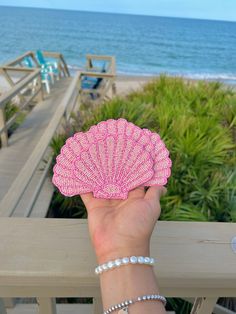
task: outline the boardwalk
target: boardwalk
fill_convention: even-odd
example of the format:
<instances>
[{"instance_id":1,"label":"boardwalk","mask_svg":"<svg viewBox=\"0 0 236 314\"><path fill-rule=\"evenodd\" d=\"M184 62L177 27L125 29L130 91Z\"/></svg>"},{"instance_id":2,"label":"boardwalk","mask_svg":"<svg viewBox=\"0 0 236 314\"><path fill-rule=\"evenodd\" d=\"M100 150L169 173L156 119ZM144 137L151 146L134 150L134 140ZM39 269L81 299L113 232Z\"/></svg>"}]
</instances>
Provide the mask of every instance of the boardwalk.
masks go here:
<instances>
[{"instance_id":1,"label":"boardwalk","mask_svg":"<svg viewBox=\"0 0 236 314\"><path fill-rule=\"evenodd\" d=\"M0 175L1 179L0 184L0 201L2 200L35 147L52 118L61 99L68 87L71 81L71 78L64 78L59 81L57 81L51 93L45 97L45 100L37 104L27 117L23 123L14 133L9 139L9 146L1 150L0 157ZM35 206L39 209L34 211L33 216L38 216L43 217L47 210L52 194L53 189L50 182L47 179L46 181L37 202ZM33 192L38 181L39 171L35 173L31 183L25 192L21 200L17 206L14 216L23 216L27 202Z\"/></svg>"}]
</instances>

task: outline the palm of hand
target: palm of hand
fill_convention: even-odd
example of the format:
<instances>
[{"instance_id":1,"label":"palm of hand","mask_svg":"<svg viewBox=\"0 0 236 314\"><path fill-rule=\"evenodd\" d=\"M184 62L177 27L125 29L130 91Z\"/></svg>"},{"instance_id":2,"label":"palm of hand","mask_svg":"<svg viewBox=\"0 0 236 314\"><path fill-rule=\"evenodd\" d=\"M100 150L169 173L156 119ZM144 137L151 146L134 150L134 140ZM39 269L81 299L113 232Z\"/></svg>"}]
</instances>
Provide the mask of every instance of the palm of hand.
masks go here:
<instances>
[{"instance_id":1,"label":"palm of hand","mask_svg":"<svg viewBox=\"0 0 236 314\"><path fill-rule=\"evenodd\" d=\"M115 200L97 199L93 197L92 193L84 194L81 196L86 206L88 213L88 223L91 239L98 256L104 256L109 252L125 249L125 247L137 248L139 246L143 246L150 238L156 222L160 214L160 205L159 200L161 195L165 192L165 188L161 187L152 187L145 193L144 188L139 187L130 192L127 200Z\"/></svg>"}]
</instances>

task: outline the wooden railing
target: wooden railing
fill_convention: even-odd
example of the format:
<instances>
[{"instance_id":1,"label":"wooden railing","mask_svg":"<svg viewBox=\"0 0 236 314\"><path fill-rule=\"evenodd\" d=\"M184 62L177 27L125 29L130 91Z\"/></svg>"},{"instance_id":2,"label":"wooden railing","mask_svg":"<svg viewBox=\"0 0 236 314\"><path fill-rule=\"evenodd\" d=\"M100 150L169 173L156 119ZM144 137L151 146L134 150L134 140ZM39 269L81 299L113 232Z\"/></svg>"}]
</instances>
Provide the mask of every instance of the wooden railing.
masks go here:
<instances>
[{"instance_id":1,"label":"wooden railing","mask_svg":"<svg viewBox=\"0 0 236 314\"><path fill-rule=\"evenodd\" d=\"M41 79L40 72L40 66L35 55L33 51L29 51L7 63L0 67L0 76L2 76L10 86L10 89L2 95L0 93L0 131L1 147L6 147L8 143L8 131L24 108L33 100L38 96L38 101L43 100L43 92ZM53 52L43 51L43 55L47 58L52 58L57 64L58 69L60 77L69 77L70 75L67 65L62 54L61 53ZM18 96L20 100L19 106L19 110L10 120L6 121L5 113L4 110L7 103L12 101L15 96ZM31 59L31 61L35 68L29 68L25 66L24 61L26 57ZM30 95L25 96L30 90Z\"/></svg>"},{"instance_id":2,"label":"wooden railing","mask_svg":"<svg viewBox=\"0 0 236 314\"><path fill-rule=\"evenodd\" d=\"M63 54L55 52L43 51L43 55L47 58L47 57L52 58L56 60L60 75L63 74L63 76L68 77L70 76L70 73L66 62L65 61Z\"/></svg>"},{"instance_id":3,"label":"wooden railing","mask_svg":"<svg viewBox=\"0 0 236 314\"><path fill-rule=\"evenodd\" d=\"M103 99L107 95L109 90L111 90L111 97L115 95L116 93L116 87L115 83L116 77L116 65L115 58L114 56L98 55L86 55L86 69L85 71L81 71L81 80L85 77L91 77L99 79L103 79L102 80L100 87L96 89L82 89L82 93L95 95L99 97L99 99ZM94 64L97 60L103 63L103 65L98 67Z\"/></svg>"},{"instance_id":4,"label":"wooden railing","mask_svg":"<svg viewBox=\"0 0 236 314\"><path fill-rule=\"evenodd\" d=\"M50 163L51 159L47 157L45 159L45 155L48 155L47 150L50 144L52 138L56 133L63 117L66 119L70 119L70 112L74 110L78 110L79 104L80 104L79 99L80 94L79 91L79 81L80 73L78 73L73 79L64 97L61 102L58 106L48 126L44 132L37 145L26 162L24 166L21 170L5 196L0 203L0 216L10 217L13 214L14 210L30 182L31 179L38 167L40 162L46 159ZM41 186L43 185L44 181L42 180L38 189L38 193L35 194L34 199L32 199L32 206L40 191ZM27 217L31 209L30 205L27 211L26 210L25 216ZM48 170L49 166L44 165ZM46 177L45 172L44 175Z\"/></svg>"},{"instance_id":5,"label":"wooden railing","mask_svg":"<svg viewBox=\"0 0 236 314\"><path fill-rule=\"evenodd\" d=\"M92 297L96 300L93 313L102 314L102 307L98 276L93 272L97 263L89 236L87 220L81 219L47 219L41 218L37 219L29 218L0 218L0 297L37 297L39 305L39 313L48 314L56 314L55 297ZM160 292L168 297L196 297L191 314L208 314L212 313L218 297L234 297L236 290L236 276L235 265L236 255L231 246L232 239L236 232L236 224L231 223L191 222L169 222L159 221L154 229L151 241L151 255L157 259L157 263L154 268L160 287ZM230 311L220 309L225 313L230 313Z\"/></svg>"},{"instance_id":6,"label":"wooden railing","mask_svg":"<svg viewBox=\"0 0 236 314\"><path fill-rule=\"evenodd\" d=\"M33 51L27 51L27 52L10 61L9 61L3 65L6 65L4 66L19 67L24 67L24 58L27 57L32 58L32 60L36 67L40 65L39 64L37 60Z\"/></svg>"},{"instance_id":7,"label":"wooden railing","mask_svg":"<svg viewBox=\"0 0 236 314\"><path fill-rule=\"evenodd\" d=\"M22 72L27 74L16 84L12 83L11 89L0 96L0 131L1 147L6 147L8 143L8 130L13 124L18 116L21 112L31 101L37 97L41 100L43 99L42 83L41 82L40 69L33 69L23 68L17 69L11 66L4 66L0 67L0 71L6 75L6 71ZM20 100L19 107L19 111L14 114L8 121L6 121L5 114L5 108L7 103L11 103L14 97L18 96ZM30 91L30 95L26 97L23 96ZM10 78L9 82L12 80Z\"/></svg>"},{"instance_id":8,"label":"wooden railing","mask_svg":"<svg viewBox=\"0 0 236 314\"><path fill-rule=\"evenodd\" d=\"M52 58L57 64L58 69L59 71L59 75L62 76L69 77L70 75L70 73L66 62L65 61L63 54L56 52L42 51L43 54L45 58ZM38 61L34 52L33 51L29 51L11 61L10 61L3 65L5 66L16 67L25 67L24 62L25 57L29 57L31 59L32 63L35 67L40 67L40 65Z\"/></svg>"}]
</instances>

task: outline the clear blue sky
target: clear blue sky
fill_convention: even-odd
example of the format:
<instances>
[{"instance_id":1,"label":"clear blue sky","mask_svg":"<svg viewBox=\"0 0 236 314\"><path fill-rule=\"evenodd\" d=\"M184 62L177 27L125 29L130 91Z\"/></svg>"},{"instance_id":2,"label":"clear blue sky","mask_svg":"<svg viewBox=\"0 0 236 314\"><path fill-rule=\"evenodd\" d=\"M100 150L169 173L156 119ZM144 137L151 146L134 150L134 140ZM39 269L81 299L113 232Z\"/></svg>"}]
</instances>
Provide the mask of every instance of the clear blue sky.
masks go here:
<instances>
[{"instance_id":1,"label":"clear blue sky","mask_svg":"<svg viewBox=\"0 0 236 314\"><path fill-rule=\"evenodd\" d=\"M195 18L210 19L223 20L236 21L236 0L82 0L68 0L64 1L60 0L0 0L0 5L34 7L53 8L75 10L122 13L127 13L149 15L165 16L182 17Z\"/></svg>"}]
</instances>

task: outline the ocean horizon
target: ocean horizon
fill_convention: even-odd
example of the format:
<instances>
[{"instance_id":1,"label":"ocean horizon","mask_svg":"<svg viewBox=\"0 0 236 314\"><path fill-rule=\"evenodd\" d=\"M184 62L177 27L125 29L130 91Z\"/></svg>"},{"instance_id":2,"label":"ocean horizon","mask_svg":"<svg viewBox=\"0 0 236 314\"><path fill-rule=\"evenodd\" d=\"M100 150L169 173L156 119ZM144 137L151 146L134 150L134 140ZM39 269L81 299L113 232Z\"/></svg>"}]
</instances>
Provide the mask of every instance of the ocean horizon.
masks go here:
<instances>
[{"instance_id":1,"label":"ocean horizon","mask_svg":"<svg viewBox=\"0 0 236 314\"><path fill-rule=\"evenodd\" d=\"M118 74L149 76L164 73L194 79L218 80L225 83L236 84L236 22L194 19L136 15L48 9L10 7L0 6L0 63L2 64L20 55L29 50L45 50L62 52L72 72L83 67L85 63L85 54L115 55Z\"/></svg>"}]
</instances>

